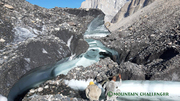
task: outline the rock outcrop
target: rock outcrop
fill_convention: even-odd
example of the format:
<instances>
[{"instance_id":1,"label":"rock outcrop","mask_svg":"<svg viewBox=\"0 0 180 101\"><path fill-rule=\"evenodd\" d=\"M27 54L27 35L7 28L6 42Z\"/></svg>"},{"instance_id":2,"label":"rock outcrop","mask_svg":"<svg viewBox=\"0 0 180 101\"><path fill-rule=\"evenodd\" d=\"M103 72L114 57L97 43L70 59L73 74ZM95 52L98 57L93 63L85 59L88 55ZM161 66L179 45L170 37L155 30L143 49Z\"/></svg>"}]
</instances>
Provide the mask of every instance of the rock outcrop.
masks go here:
<instances>
[{"instance_id":1,"label":"rock outcrop","mask_svg":"<svg viewBox=\"0 0 180 101\"><path fill-rule=\"evenodd\" d=\"M180 20L179 22L180 16L180 5L179 7L180 1L178 0L157 0L130 16L119 22L114 28L111 35L101 39L101 40L104 44L110 48L114 49L119 52L120 62L123 63L129 61L136 64L145 66L147 68L146 73L146 80L173 80L180 81L179 69L180 61L179 63L180 51Z\"/></svg>"},{"instance_id":2,"label":"rock outcrop","mask_svg":"<svg viewBox=\"0 0 180 101\"><path fill-rule=\"evenodd\" d=\"M121 8L127 1L128 0L87 0L83 2L82 1L81 8L88 8L86 9L91 8L97 8L102 10L105 14L105 22L111 22L112 19Z\"/></svg>"},{"instance_id":3,"label":"rock outcrop","mask_svg":"<svg viewBox=\"0 0 180 101\"><path fill-rule=\"evenodd\" d=\"M133 14L144 7L148 5L154 1L156 0L131 0L125 4L118 12L114 17L111 22L114 23L116 23L120 21L124 18L129 16Z\"/></svg>"},{"instance_id":4,"label":"rock outcrop","mask_svg":"<svg viewBox=\"0 0 180 101\"><path fill-rule=\"evenodd\" d=\"M36 5L33 5L24 0L1 0L0 3L0 52L1 50L0 59L0 90L0 94L7 96L11 88L22 76L30 71L35 68L49 64L54 63L66 57L68 57L74 54L78 55L86 51L89 45L84 40L82 35L86 30L89 23L95 18L99 15L105 16L100 10L92 9L88 11L81 9L58 8L48 9L43 8Z\"/></svg>"}]
</instances>

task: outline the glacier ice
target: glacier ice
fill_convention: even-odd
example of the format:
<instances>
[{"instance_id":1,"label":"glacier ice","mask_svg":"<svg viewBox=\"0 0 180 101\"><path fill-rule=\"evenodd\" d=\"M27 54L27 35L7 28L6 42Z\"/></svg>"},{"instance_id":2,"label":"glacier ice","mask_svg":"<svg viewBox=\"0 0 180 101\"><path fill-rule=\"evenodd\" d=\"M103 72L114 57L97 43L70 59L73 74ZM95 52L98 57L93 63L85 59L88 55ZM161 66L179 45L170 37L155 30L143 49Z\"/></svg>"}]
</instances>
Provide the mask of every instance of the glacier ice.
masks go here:
<instances>
[{"instance_id":1,"label":"glacier ice","mask_svg":"<svg viewBox=\"0 0 180 101\"><path fill-rule=\"evenodd\" d=\"M66 85L67 85L73 89L76 90L80 90L81 91L85 90L85 89L89 84L90 81L93 81L93 79L83 80L77 80L71 79L73 80L66 80L64 81Z\"/></svg>"},{"instance_id":2,"label":"glacier ice","mask_svg":"<svg viewBox=\"0 0 180 101\"><path fill-rule=\"evenodd\" d=\"M123 82L122 80L122 85L117 88L120 90L120 93L126 93L130 92L133 93L138 93L139 95L137 96L118 96L117 99L119 101L178 101L180 98L180 82L170 81L154 81L132 80L124 80ZM81 90L79 91L85 90L91 80L92 81L94 80L90 79L86 81L87 80L74 80L75 79L68 81L69 80L65 80L65 84L66 84L70 87L75 90ZM150 92L155 93L159 93L163 92L166 93L166 92L170 95L168 96L140 96L140 92L141 93L152 93ZM100 84L96 83L97 84L99 88L101 88L104 93L104 90ZM119 82L118 80L117 83Z\"/></svg>"},{"instance_id":3,"label":"glacier ice","mask_svg":"<svg viewBox=\"0 0 180 101\"><path fill-rule=\"evenodd\" d=\"M13 30L15 34L14 38L15 36L14 41L16 43L21 42L27 40L28 38L32 38L38 36L34 34L27 29L25 28L19 27L15 27Z\"/></svg>"}]
</instances>

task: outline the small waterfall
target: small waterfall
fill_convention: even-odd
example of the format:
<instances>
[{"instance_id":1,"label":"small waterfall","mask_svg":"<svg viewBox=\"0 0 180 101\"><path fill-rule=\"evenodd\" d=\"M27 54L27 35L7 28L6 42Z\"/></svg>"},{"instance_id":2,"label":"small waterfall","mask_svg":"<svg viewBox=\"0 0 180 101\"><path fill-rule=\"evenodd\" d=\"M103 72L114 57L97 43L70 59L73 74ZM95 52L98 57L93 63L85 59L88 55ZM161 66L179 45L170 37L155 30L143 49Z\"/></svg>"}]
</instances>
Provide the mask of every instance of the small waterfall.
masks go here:
<instances>
[{"instance_id":1,"label":"small waterfall","mask_svg":"<svg viewBox=\"0 0 180 101\"><path fill-rule=\"evenodd\" d=\"M86 31L84 35L84 38L90 38L103 37L108 36L106 35L110 34L108 30L105 28L103 19L105 18L103 16L99 16L93 20L89 25L87 30Z\"/></svg>"},{"instance_id":2,"label":"small waterfall","mask_svg":"<svg viewBox=\"0 0 180 101\"><path fill-rule=\"evenodd\" d=\"M73 34L67 42L67 45L69 48L70 49L71 42L73 38Z\"/></svg>"}]
</instances>

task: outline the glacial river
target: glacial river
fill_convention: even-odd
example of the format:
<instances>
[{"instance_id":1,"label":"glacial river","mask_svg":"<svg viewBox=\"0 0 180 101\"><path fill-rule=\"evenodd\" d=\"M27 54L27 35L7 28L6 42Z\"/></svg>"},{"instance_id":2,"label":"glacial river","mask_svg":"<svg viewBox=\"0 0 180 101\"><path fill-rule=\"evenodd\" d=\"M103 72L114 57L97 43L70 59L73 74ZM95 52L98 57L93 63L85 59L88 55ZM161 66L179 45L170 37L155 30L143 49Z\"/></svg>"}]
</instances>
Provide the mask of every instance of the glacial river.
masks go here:
<instances>
[{"instance_id":1,"label":"glacial river","mask_svg":"<svg viewBox=\"0 0 180 101\"><path fill-rule=\"evenodd\" d=\"M104 46L100 41L92 39L92 37L104 37L111 33L104 27L103 17L99 16L100 17L95 18L90 24L87 30L84 35L84 37L86 41L89 45L89 47L87 51L79 56L75 56L75 54L68 58L66 58L54 64L46 66L40 67L31 71L31 72L22 77L12 88L8 96L8 101L15 101L15 98L17 98L16 101L21 101L21 97L23 93L49 79L51 79L56 76L60 74L67 74L67 72L75 67L79 66L83 66L85 67L89 66L94 63L98 62L101 59L99 58L106 57L100 53L108 54L110 56L116 56L117 60L118 58L118 53L115 51ZM156 101L154 100L161 101L166 101L164 100L170 101L174 101L178 99L180 99L180 82L164 81L136 81L130 80L128 81L123 81L123 84L118 88L123 92L134 92L138 93L145 92L168 92L170 96L163 97L165 96L154 97L156 96L119 96L118 99L120 101L132 101L139 100L143 101L145 100ZM74 89L79 90L83 90L88 85L88 81L83 81L85 83L81 83L84 85L77 85L78 88L71 86L71 81L67 81L66 83L71 87ZM76 83L77 84L82 81L75 81ZM69 42L72 41L70 37Z\"/></svg>"}]
</instances>

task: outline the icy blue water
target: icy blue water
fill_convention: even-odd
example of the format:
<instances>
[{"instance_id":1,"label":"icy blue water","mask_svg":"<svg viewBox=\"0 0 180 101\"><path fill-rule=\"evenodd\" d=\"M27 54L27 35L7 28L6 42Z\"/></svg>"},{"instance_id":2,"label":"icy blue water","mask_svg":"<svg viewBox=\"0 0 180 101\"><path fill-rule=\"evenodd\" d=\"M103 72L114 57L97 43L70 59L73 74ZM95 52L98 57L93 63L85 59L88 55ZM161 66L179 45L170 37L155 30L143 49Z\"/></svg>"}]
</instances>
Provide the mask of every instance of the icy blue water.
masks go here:
<instances>
[{"instance_id":1,"label":"icy blue water","mask_svg":"<svg viewBox=\"0 0 180 101\"><path fill-rule=\"evenodd\" d=\"M99 16L93 20L90 24L84 35L84 38L89 38L100 37L104 37L108 35L109 33L109 32L104 26L104 21L102 20L103 18L103 16Z\"/></svg>"}]
</instances>

